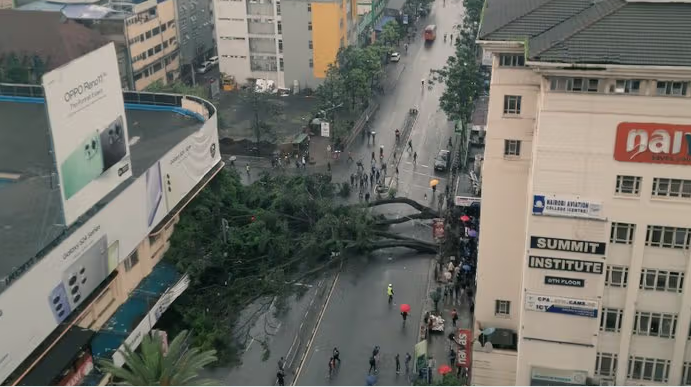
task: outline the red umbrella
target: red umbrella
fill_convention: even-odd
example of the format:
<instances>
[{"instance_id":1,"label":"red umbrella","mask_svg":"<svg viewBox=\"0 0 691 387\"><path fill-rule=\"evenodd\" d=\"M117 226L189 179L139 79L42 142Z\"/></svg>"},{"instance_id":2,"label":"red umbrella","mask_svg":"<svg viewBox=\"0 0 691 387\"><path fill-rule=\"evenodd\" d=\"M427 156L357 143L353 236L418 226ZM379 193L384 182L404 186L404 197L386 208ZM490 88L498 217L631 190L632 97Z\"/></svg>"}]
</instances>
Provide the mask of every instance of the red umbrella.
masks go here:
<instances>
[{"instance_id":1,"label":"red umbrella","mask_svg":"<svg viewBox=\"0 0 691 387\"><path fill-rule=\"evenodd\" d=\"M448 365L443 365L439 367L438 371L441 375L445 375L453 371L451 367Z\"/></svg>"},{"instance_id":2,"label":"red umbrella","mask_svg":"<svg viewBox=\"0 0 691 387\"><path fill-rule=\"evenodd\" d=\"M400 307L401 312L410 312L411 308L410 305L406 304L401 304Z\"/></svg>"},{"instance_id":3,"label":"red umbrella","mask_svg":"<svg viewBox=\"0 0 691 387\"><path fill-rule=\"evenodd\" d=\"M468 222L470 219L471 218L466 215L464 215L460 217L460 220L464 222Z\"/></svg>"}]
</instances>

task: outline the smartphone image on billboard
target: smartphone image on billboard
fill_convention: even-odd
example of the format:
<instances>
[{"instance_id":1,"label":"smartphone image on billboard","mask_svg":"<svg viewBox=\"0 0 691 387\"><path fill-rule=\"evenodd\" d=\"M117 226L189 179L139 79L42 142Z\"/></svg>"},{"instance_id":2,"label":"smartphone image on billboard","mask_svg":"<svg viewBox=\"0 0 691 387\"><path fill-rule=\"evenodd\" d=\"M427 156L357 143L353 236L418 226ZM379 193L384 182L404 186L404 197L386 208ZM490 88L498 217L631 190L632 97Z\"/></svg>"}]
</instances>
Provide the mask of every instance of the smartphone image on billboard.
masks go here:
<instances>
[{"instance_id":1,"label":"smartphone image on billboard","mask_svg":"<svg viewBox=\"0 0 691 387\"><path fill-rule=\"evenodd\" d=\"M163 194L162 188L161 169L160 162L157 163L147 170L146 177L147 197L148 223L148 227L151 227L156 217L157 212L161 202Z\"/></svg>"},{"instance_id":2,"label":"smartphone image on billboard","mask_svg":"<svg viewBox=\"0 0 691 387\"><path fill-rule=\"evenodd\" d=\"M48 299L50 307L56 320L58 324L63 322L71 312L72 310L68 301L67 293L65 287L64 283L59 283L51 292Z\"/></svg>"},{"instance_id":3,"label":"smartphone image on billboard","mask_svg":"<svg viewBox=\"0 0 691 387\"><path fill-rule=\"evenodd\" d=\"M62 177L65 199L68 200L97 177L101 175L103 171L103 154L101 150L101 141L97 131L94 135L90 136L65 159L60 168L60 172Z\"/></svg>"},{"instance_id":4,"label":"smartphone image on billboard","mask_svg":"<svg viewBox=\"0 0 691 387\"><path fill-rule=\"evenodd\" d=\"M107 237L103 236L86 250L67 270L63 272L62 278L67 294L67 299L73 311L97 286L108 276L108 254Z\"/></svg>"},{"instance_id":5,"label":"smartphone image on billboard","mask_svg":"<svg viewBox=\"0 0 691 387\"><path fill-rule=\"evenodd\" d=\"M119 162L127 155L127 141L124 129L122 116L120 116L100 133L100 139L103 156L103 173Z\"/></svg>"}]
</instances>

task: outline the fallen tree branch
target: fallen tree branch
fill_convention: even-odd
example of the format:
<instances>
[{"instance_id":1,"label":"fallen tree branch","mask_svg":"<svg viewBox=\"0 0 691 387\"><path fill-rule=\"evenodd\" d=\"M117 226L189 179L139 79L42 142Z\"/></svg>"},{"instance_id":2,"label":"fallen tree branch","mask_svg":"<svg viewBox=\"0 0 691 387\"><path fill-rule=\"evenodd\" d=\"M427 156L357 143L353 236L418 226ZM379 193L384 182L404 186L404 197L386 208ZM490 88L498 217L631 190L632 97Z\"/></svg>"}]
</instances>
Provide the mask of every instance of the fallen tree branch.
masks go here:
<instances>
[{"instance_id":1,"label":"fallen tree branch","mask_svg":"<svg viewBox=\"0 0 691 387\"><path fill-rule=\"evenodd\" d=\"M432 214L436 217L439 217L439 212L431 208L423 205L414 200L404 197L397 197L395 198L380 199L370 202L365 205L368 207L372 207L381 205L392 204L405 204L410 206L416 209L421 212L426 213Z\"/></svg>"},{"instance_id":2,"label":"fallen tree branch","mask_svg":"<svg viewBox=\"0 0 691 387\"><path fill-rule=\"evenodd\" d=\"M371 251L387 248L403 247L412 249L422 253L437 254L437 245L431 243L412 239L408 240L397 239L399 240L383 240L375 241L369 244L366 248L366 250Z\"/></svg>"},{"instance_id":3,"label":"fallen tree branch","mask_svg":"<svg viewBox=\"0 0 691 387\"><path fill-rule=\"evenodd\" d=\"M421 212L419 213L400 217L391 219L387 218L377 220L375 224L378 226L384 226L398 224L407 222L411 220L422 219L432 219L437 217L437 214L434 214L426 212Z\"/></svg>"}]
</instances>

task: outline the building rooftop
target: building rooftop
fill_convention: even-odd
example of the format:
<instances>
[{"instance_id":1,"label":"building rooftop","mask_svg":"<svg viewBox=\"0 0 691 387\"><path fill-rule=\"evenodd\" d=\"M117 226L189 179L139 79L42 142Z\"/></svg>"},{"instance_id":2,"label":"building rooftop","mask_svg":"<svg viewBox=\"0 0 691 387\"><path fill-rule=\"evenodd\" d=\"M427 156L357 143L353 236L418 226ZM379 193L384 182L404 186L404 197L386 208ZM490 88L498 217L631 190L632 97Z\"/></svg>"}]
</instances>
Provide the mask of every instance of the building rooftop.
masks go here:
<instances>
[{"instance_id":1,"label":"building rooftop","mask_svg":"<svg viewBox=\"0 0 691 387\"><path fill-rule=\"evenodd\" d=\"M13 102L0 102L0 116L2 120L0 127L0 204L0 245L4 246L0 264L0 290L6 285L4 279L34 257L44 255L58 242L75 230L90 216L94 213L93 209L69 228L59 225L61 221L61 205L59 188L51 188L51 175L55 170L50 150L50 136L46 110L44 104ZM177 144L201 127L202 123L193 118L170 111L156 111L126 110L130 142L137 136L137 142L130 146L133 176L104 198L95 208L100 208L116 196ZM3 184L3 174L20 175L17 181Z\"/></svg>"},{"instance_id":2,"label":"building rooftop","mask_svg":"<svg viewBox=\"0 0 691 387\"><path fill-rule=\"evenodd\" d=\"M691 62L691 22L691 2L679 2L608 0L487 0L482 23L478 36L479 40L492 41L525 41L527 60L574 64L608 64L629 65L688 66Z\"/></svg>"},{"instance_id":3,"label":"building rooftop","mask_svg":"<svg viewBox=\"0 0 691 387\"><path fill-rule=\"evenodd\" d=\"M105 45L110 41L100 34L74 21L69 20L59 12L0 10L0 28L3 32L0 36L0 58L7 54L16 54L21 61L24 56L31 58L35 56L43 59L45 63L45 72L52 70Z\"/></svg>"}]
</instances>

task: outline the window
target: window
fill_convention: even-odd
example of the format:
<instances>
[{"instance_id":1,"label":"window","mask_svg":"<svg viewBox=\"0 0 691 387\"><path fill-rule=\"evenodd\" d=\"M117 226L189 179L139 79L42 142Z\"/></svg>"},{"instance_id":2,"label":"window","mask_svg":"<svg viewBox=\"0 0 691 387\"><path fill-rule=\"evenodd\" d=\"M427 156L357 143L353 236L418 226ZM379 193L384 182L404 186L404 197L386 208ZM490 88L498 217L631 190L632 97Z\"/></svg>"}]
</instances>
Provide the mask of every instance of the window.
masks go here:
<instances>
[{"instance_id":1,"label":"window","mask_svg":"<svg viewBox=\"0 0 691 387\"><path fill-rule=\"evenodd\" d=\"M284 71L284 58L279 58L279 71Z\"/></svg>"},{"instance_id":2,"label":"window","mask_svg":"<svg viewBox=\"0 0 691 387\"><path fill-rule=\"evenodd\" d=\"M516 54L501 54L499 58L499 66L504 67L523 67L525 64L525 59L524 55Z\"/></svg>"},{"instance_id":3,"label":"window","mask_svg":"<svg viewBox=\"0 0 691 387\"><path fill-rule=\"evenodd\" d=\"M163 49L169 48L168 47L169 45L167 41L164 41L162 44Z\"/></svg>"},{"instance_id":4,"label":"window","mask_svg":"<svg viewBox=\"0 0 691 387\"><path fill-rule=\"evenodd\" d=\"M311 3L307 3L307 10L308 12L312 12L312 7Z\"/></svg>"},{"instance_id":5,"label":"window","mask_svg":"<svg viewBox=\"0 0 691 387\"><path fill-rule=\"evenodd\" d=\"M677 314L644 312L636 311L634 322L633 333L634 334L645 336L651 336L665 338L675 338L677 319Z\"/></svg>"},{"instance_id":6,"label":"window","mask_svg":"<svg viewBox=\"0 0 691 387\"><path fill-rule=\"evenodd\" d=\"M281 21L277 21L277 30L278 34L282 34L282 26Z\"/></svg>"},{"instance_id":7,"label":"window","mask_svg":"<svg viewBox=\"0 0 691 387\"><path fill-rule=\"evenodd\" d=\"M507 156L520 156L521 141L519 140L504 140L504 155Z\"/></svg>"},{"instance_id":8,"label":"window","mask_svg":"<svg viewBox=\"0 0 691 387\"><path fill-rule=\"evenodd\" d=\"M505 95L504 98L504 114L520 114L521 110L521 102L522 96L515 96Z\"/></svg>"},{"instance_id":9,"label":"window","mask_svg":"<svg viewBox=\"0 0 691 387\"><path fill-rule=\"evenodd\" d=\"M166 24L162 24L160 28L161 32L165 32L167 30L167 26Z\"/></svg>"},{"instance_id":10,"label":"window","mask_svg":"<svg viewBox=\"0 0 691 387\"><path fill-rule=\"evenodd\" d=\"M676 96L686 96L688 82L670 81L657 81L657 95Z\"/></svg>"},{"instance_id":11,"label":"window","mask_svg":"<svg viewBox=\"0 0 691 387\"><path fill-rule=\"evenodd\" d=\"M310 22L312 21L308 22L308 30L311 31L312 29L312 22Z\"/></svg>"},{"instance_id":12,"label":"window","mask_svg":"<svg viewBox=\"0 0 691 387\"><path fill-rule=\"evenodd\" d=\"M308 45L309 49L313 49L313 41L311 40L309 40Z\"/></svg>"},{"instance_id":13,"label":"window","mask_svg":"<svg viewBox=\"0 0 691 387\"><path fill-rule=\"evenodd\" d=\"M638 176L630 176L618 175L616 181L616 188L615 192L620 196L640 196L640 189L642 178Z\"/></svg>"},{"instance_id":14,"label":"window","mask_svg":"<svg viewBox=\"0 0 691 387\"><path fill-rule=\"evenodd\" d=\"M162 47L160 44L158 46L157 44L154 48L154 52L156 53L159 53L161 51Z\"/></svg>"},{"instance_id":15,"label":"window","mask_svg":"<svg viewBox=\"0 0 691 387\"><path fill-rule=\"evenodd\" d=\"M595 374L600 376L611 377L615 377L616 375L618 355L617 354L605 353L598 352L596 358Z\"/></svg>"},{"instance_id":16,"label":"window","mask_svg":"<svg viewBox=\"0 0 691 387\"><path fill-rule=\"evenodd\" d=\"M683 366L683 373L681 385L691 385L691 363L687 362L685 362Z\"/></svg>"},{"instance_id":17,"label":"window","mask_svg":"<svg viewBox=\"0 0 691 387\"><path fill-rule=\"evenodd\" d=\"M620 94L640 94L640 80L616 80L615 85L611 87L610 92Z\"/></svg>"},{"instance_id":18,"label":"window","mask_svg":"<svg viewBox=\"0 0 691 387\"><path fill-rule=\"evenodd\" d=\"M632 356L629 358L628 369L628 378L630 379L654 381L664 383L668 382L670 361L668 360L637 357Z\"/></svg>"},{"instance_id":19,"label":"window","mask_svg":"<svg viewBox=\"0 0 691 387\"><path fill-rule=\"evenodd\" d=\"M607 265L606 274L605 285L612 287L626 287L628 282L628 267L623 266Z\"/></svg>"},{"instance_id":20,"label":"window","mask_svg":"<svg viewBox=\"0 0 691 387\"><path fill-rule=\"evenodd\" d=\"M138 254L137 250L135 252L126 259L124 263L126 272L129 272L132 268L136 266L139 261Z\"/></svg>"},{"instance_id":21,"label":"window","mask_svg":"<svg viewBox=\"0 0 691 387\"><path fill-rule=\"evenodd\" d=\"M690 198L691 198L691 180L674 179L666 178L653 178L652 197Z\"/></svg>"},{"instance_id":22,"label":"window","mask_svg":"<svg viewBox=\"0 0 691 387\"><path fill-rule=\"evenodd\" d=\"M147 39L151 38L152 34L151 36L151 31L146 31L145 34L145 38Z\"/></svg>"},{"instance_id":23,"label":"window","mask_svg":"<svg viewBox=\"0 0 691 387\"><path fill-rule=\"evenodd\" d=\"M279 53L282 53L283 51L283 41L282 39L278 39L278 45Z\"/></svg>"},{"instance_id":24,"label":"window","mask_svg":"<svg viewBox=\"0 0 691 387\"><path fill-rule=\"evenodd\" d=\"M149 57L154 55L154 48L152 48L148 50L147 53Z\"/></svg>"},{"instance_id":25,"label":"window","mask_svg":"<svg viewBox=\"0 0 691 387\"><path fill-rule=\"evenodd\" d=\"M600 331L613 332L620 332L623 316L623 310L619 309L602 308L602 312L600 324Z\"/></svg>"},{"instance_id":26,"label":"window","mask_svg":"<svg viewBox=\"0 0 691 387\"><path fill-rule=\"evenodd\" d=\"M160 27L156 27L152 29L152 36L156 36L157 35L161 32L161 28Z\"/></svg>"},{"instance_id":27,"label":"window","mask_svg":"<svg viewBox=\"0 0 691 387\"><path fill-rule=\"evenodd\" d=\"M314 67L314 63L312 58L310 58L309 61L309 67L312 68Z\"/></svg>"},{"instance_id":28,"label":"window","mask_svg":"<svg viewBox=\"0 0 691 387\"><path fill-rule=\"evenodd\" d=\"M495 315L498 316L507 316L507 318L510 314L510 301L502 300L495 300Z\"/></svg>"},{"instance_id":29,"label":"window","mask_svg":"<svg viewBox=\"0 0 691 387\"><path fill-rule=\"evenodd\" d=\"M681 293L683 292L684 273L680 272L668 271L644 268L642 269L639 286L640 289Z\"/></svg>"},{"instance_id":30,"label":"window","mask_svg":"<svg viewBox=\"0 0 691 387\"><path fill-rule=\"evenodd\" d=\"M686 228L652 225L648 225L646 237L646 245L651 246L668 248L685 249L689 248L691 240L691 230Z\"/></svg>"},{"instance_id":31,"label":"window","mask_svg":"<svg viewBox=\"0 0 691 387\"><path fill-rule=\"evenodd\" d=\"M554 77L550 79L550 89L553 91L561 91L584 92L598 92L599 88L599 79L577 78Z\"/></svg>"},{"instance_id":32,"label":"window","mask_svg":"<svg viewBox=\"0 0 691 387\"><path fill-rule=\"evenodd\" d=\"M281 14L281 5L280 1L277 1L276 4L276 15L280 16Z\"/></svg>"},{"instance_id":33,"label":"window","mask_svg":"<svg viewBox=\"0 0 691 387\"><path fill-rule=\"evenodd\" d=\"M610 243L628 244L632 244L634 238L635 228L635 224L624 223L618 222L612 222L611 227Z\"/></svg>"}]
</instances>

